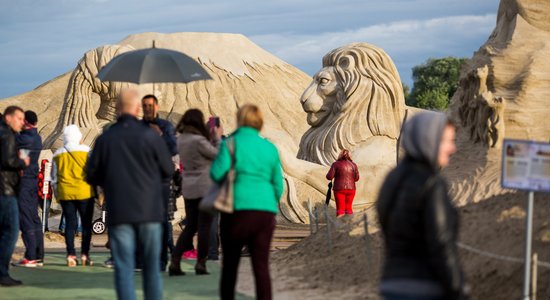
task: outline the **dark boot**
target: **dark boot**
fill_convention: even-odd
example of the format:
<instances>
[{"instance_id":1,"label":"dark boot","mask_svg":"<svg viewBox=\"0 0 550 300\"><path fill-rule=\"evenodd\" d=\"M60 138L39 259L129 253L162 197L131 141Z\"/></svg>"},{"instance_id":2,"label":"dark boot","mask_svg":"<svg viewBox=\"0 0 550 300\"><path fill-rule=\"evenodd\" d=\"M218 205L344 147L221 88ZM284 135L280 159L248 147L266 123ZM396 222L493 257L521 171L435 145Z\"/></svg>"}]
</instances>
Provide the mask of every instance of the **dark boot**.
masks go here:
<instances>
[{"instance_id":1,"label":"dark boot","mask_svg":"<svg viewBox=\"0 0 550 300\"><path fill-rule=\"evenodd\" d=\"M169 276L180 276L185 275L185 272L181 270L180 264L181 260L181 257L179 258L172 257L172 259L169 266L168 273L169 271Z\"/></svg>"},{"instance_id":2,"label":"dark boot","mask_svg":"<svg viewBox=\"0 0 550 300\"><path fill-rule=\"evenodd\" d=\"M207 258L203 258L205 259L198 259L196 264L195 267L195 271L196 275L208 275L210 274L207 270L206 264Z\"/></svg>"},{"instance_id":3,"label":"dark boot","mask_svg":"<svg viewBox=\"0 0 550 300\"><path fill-rule=\"evenodd\" d=\"M22 282L18 280L16 280L12 278L8 275L9 276L1 277L0 278L0 285L6 287L17 286L22 284Z\"/></svg>"}]
</instances>

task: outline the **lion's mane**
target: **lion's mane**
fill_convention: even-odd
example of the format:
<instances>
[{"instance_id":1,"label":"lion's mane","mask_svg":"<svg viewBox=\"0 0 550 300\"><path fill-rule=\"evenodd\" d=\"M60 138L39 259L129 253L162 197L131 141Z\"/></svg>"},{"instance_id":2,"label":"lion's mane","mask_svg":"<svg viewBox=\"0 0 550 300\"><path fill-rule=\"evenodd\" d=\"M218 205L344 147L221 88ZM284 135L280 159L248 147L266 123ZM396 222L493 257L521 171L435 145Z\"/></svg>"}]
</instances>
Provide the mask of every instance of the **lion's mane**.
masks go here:
<instances>
[{"instance_id":1,"label":"lion's mane","mask_svg":"<svg viewBox=\"0 0 550 300\"><path fill-rule=\"evenodd\" d=\"M351 150L357 145L365 141L371 136L386 136L392 139L398 139L405 108L403 90L399 75L391 59L382 49L366 43L354 43L333 50L323 57L323 67L332 67L340 86L340 90L337 95L337 99L332 111L322 124L311 128L302 136L298 158L324 165L329 165L336 160L340 150L345 148Z\"/></svg>"}]
</instances>

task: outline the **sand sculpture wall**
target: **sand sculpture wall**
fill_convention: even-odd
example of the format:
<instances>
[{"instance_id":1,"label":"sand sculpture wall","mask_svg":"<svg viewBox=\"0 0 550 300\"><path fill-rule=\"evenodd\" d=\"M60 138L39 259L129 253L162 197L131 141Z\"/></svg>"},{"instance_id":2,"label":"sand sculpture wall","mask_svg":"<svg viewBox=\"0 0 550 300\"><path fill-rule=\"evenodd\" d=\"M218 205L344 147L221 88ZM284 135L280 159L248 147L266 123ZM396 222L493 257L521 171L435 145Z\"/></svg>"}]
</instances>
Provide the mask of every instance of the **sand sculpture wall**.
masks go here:
<instances>
[{"instance_id":1,"label":"sand sculpture wall","mask_svg":"<svg viewBox=\"0 0 550 300\"><path fill-rule=\"evenodd\" d=\"M92 145L105 124L115 119L114 105L116 96L124 87L135 86L143 94L154 93L160 100L160 115L175 124L187 108L199 108L207 115L219 115L227 133L235 128L235 115L239 106L249 102L257 104L264 113L265 127L262 133L279 147L285 178L286 190L280 206L282 219L294 222L307 222L307 200L317 203L324 201L327 182L325 175L341 148L347 148L352 151L362 175L355 203L362 208L373 202L381 182L388 170L395 165L397 140L401 123L405 113L404 101L399 76L391 60L383 50L369 44L351 44L332 51L323 58L323 68L311 81L311 77L260 48L241 35L208 33L181 33L171 34L143 33L130 36L117 44L101 46L86 53L73 71L44 84L31 92L7 99L0 106L15 104L39 113L39 131L45 140L45 147L54 150L62 145L61 132L66 125L77 124L84 133L84 143ZM147 84L136 86L127 83L101 82L95 77L98 71L116 55L130 50L150 47L154 39L157 48L167 48L181 51L196 59L210 74L214 80L193 82L186 84ZM327 110L325 117L312 122L312 115L321 116L318 105ZM331 78L332 92L324 89L326 76Z\"/></svg>"},{"instance_id":2,"label":"sand sculpture wall","mask_svg":"<svg viewBox=\"0 0 550 300\"><path fill-rule=\"evenodd\" d=\"M496 26L486 43L477 51L462 72L460 85L451 102L450 112L459 123L459 150L447 173L452 179L452 191L460 204L480 200L506 191L500 190L500 163L502 139L507 138L536 140L548 142L550 138L550 125L547 120L550 114L550 2L533 0L502 0L499 7Z\"/></svg>"}]
</instances>

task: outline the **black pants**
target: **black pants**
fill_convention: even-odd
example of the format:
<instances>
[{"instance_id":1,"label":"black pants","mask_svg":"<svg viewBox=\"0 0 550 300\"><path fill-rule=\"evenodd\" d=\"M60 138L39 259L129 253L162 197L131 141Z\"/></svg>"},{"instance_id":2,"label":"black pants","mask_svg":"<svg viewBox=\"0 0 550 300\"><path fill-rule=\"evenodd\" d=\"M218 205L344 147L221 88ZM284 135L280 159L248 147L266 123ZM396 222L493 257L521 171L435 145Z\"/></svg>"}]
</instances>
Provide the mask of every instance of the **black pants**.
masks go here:
<instances>
[{"instance_id":1,"label":"black pants","mask_svg":"<svg viewBox=\"0 0 550 300\"><path fill-rule=\"evenodd\" d=\"M44 244L41 221L38 215L38 208L37 179L30 179L24 178L21 180L18 200L19 216L19 221L22 238L26 249L25 254L25 258L30 260L43 259L44 253Z\"/></svg>"},{"instance_id":2,"label":"black pants","mask_svg":"<svg viewBox=\"0 0 550 300\"><path fill-rule=\"evenodd\" d=\"M180 257L185 252L193 249L193 238L196 232L198 235L198 259L206 259L208 255L210 232L213 216L199 210L199 203L202 198L196 199L184 199L187 223L181 235L179 236L172 255L174 257Z\"/></svg>"},{"instance_id":3,"label":"black pants","mask_svg":"<svg viewBox=\"0 0 550 300\"><path fill-rule=\"evenodd\" d=\"M62 200L60 201L66 221L65 234L65 238L67 253L69 255L76 255L74 244L75 233L77 226L77 212L80 216L82 227L82 236L81 255L88 255L90 250L92 221L94 208L94 202L93 197L89 199L81 200Z\"/></svg>"},{"instance_id":4,"label":"black pants","mask_svg":"<svg viewBox=\"0 0 550 300\"><path fill-rule=\"evenodd\" d=\"M211 260L215 260L219 259L219 224L220 214L216 213L213 217L210 233L210 237L208 253L208 259Z\"/></svg>"},{"instance_id":5,"label":"black pants","mask_svg":"<svg viewBox=\"0 0 550 300\"><path fill-rule=\"evenodd\" d=\"M256 299L264 300L268 300L272 298L271 281L269 270L269 257L270 245L276 223L275 214L269 212L257 211L237 211L232 214L222 214L220 224L221 237L223 256L221 281L220 284L220 297L224 300L231 300L235 298L235 288L242 249L244 245L248 246L250 252L253 271L255 279Z\"/></svg>"}]
</instances>

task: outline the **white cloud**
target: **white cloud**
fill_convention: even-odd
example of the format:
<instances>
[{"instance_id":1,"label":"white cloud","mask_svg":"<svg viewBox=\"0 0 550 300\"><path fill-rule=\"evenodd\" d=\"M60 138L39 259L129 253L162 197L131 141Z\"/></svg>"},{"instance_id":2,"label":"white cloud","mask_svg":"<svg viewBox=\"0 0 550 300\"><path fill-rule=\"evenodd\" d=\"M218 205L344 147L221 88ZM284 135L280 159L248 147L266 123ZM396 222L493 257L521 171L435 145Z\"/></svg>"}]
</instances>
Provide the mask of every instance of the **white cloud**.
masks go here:
<instances>
[{"instance_id":1,"label":"white cloud","mask_svg":"<svg viewBox=\"0 0 550 300\"><path fill-rule=\"evenodd\" d=\"M410 68L431 56L445 56L449 55L470 56L489 35L494 23L494 15L485 15L497 10L499 0L346 0L336 1L291 0L269 1L243 0L226 1L216 0L189 1L169 0L146 1L142 0L20 0L16 1L0 0L0 98L24 92L72 68L86 51L104 44L115 43L128 35L147 31L168 32L198 31L242 33L267 50L309 73L313 73L320 65L321 57L331 49L355 41L366 41L384 48L393 58L405 82L410 72Z\"/></svg>"},{"instance_id":2,"label":"white cloud","mask_svg":"<svg viewBox=\"0 0 550 300\"><path fill-rule=\"evenodd\" d=\"M489 14L479 16L473 15L455 16L422 20L408 20L369 26L352 30L307 35L291 34L287 33L251 36L251 39L284 60L296 66L320 66L322 56L332 49L354 42L367 42L383 48L392 58L400 71L403 81L409 81L411 67L421 63L430 57L453 56L464 56L469 57L488 37L494 27L496 19L496 14ZM307 69L308 74L316 70Z\"/></svg>"}]
</instances>

